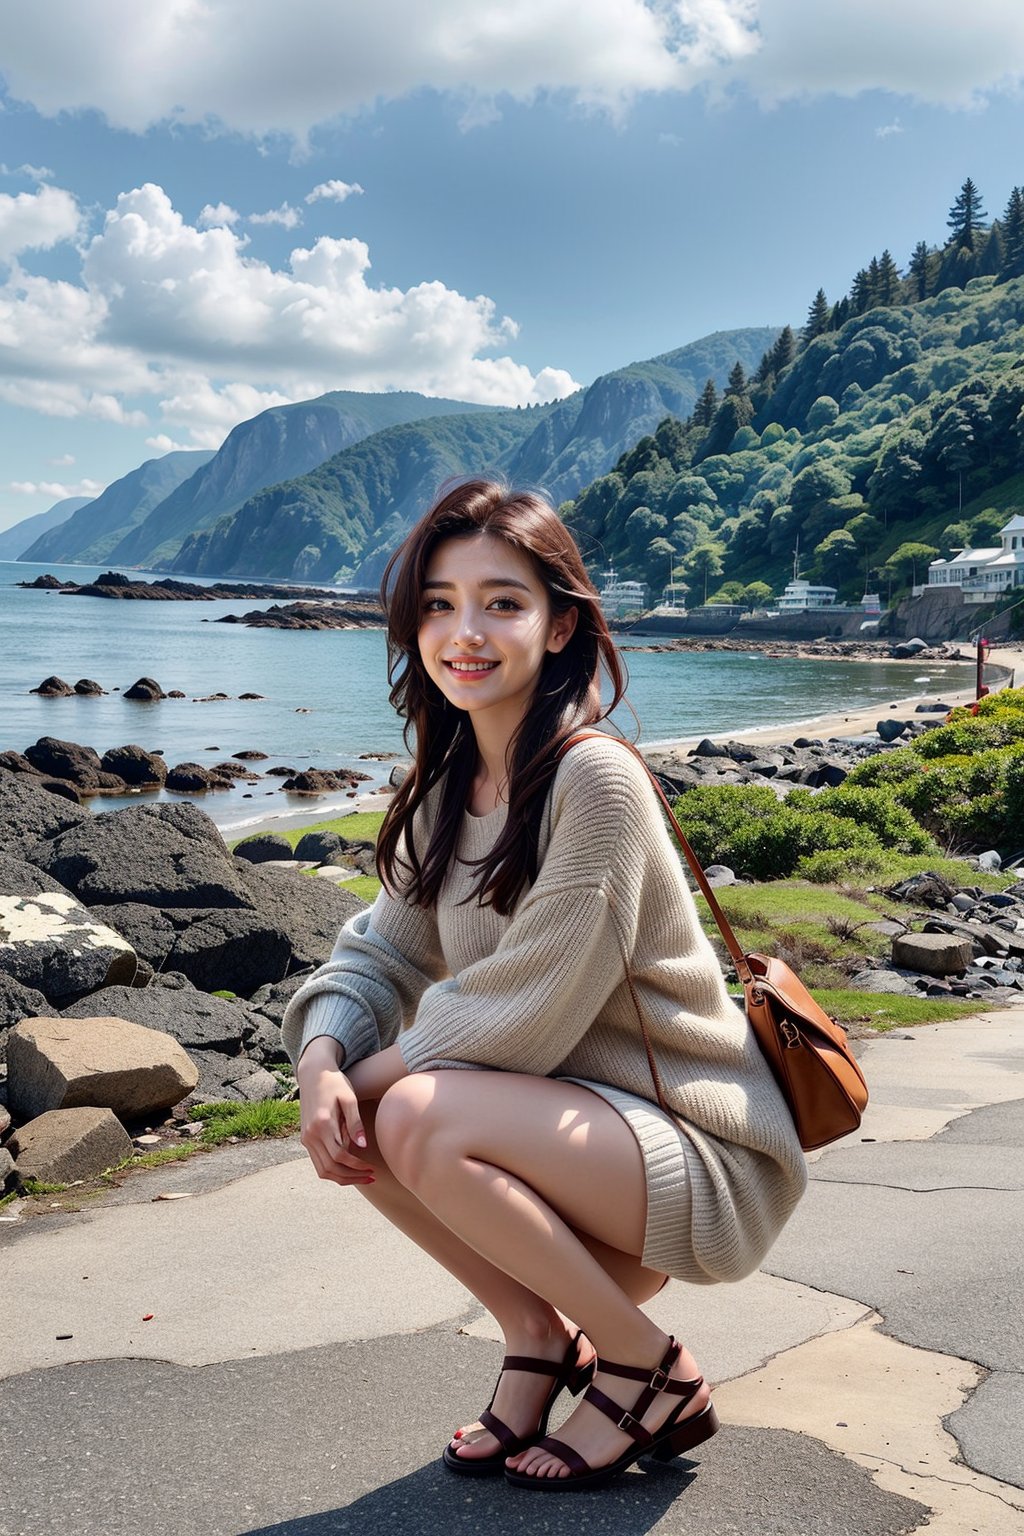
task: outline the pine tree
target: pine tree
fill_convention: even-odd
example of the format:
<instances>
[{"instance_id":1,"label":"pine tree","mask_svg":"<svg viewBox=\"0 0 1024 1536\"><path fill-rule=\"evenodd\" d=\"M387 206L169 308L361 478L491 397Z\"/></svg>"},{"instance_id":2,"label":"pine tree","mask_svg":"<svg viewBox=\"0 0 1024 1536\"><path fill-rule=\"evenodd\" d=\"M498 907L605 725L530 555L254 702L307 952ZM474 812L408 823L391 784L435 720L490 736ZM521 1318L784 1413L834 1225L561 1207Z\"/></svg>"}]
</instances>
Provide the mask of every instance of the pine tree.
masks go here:
<instances>
[{"instance_id":1,"label":"pine tree","mask_svg":"<svg viewBox=\"0 0 1024 1536\"><path fill-rule=\"evenodd\" d=\"M738 359L729 374L726 391L726 395L745 396L748 392L746 375L741 363Z\"/></svg>"},{"instance_id":2,"label":"pine tree","mask_svg":"<svg viewBox=\"0 0 1024 1536\"><path fill-rule=\"evenodd\" d=\"M900 277L899 271L890 252L886 249L879 260L877 268L877 283L876 302L883 305L892 305L898 301Z\"/></svg>"},{"instance_id":3,"label":"pine tree","mask_svg":"<svg viewBox=\"0 0 1024 1536\"><path fill-rule=\"evenodd\" d=\"M801 332L801 339L805 345L820 335L834 328L831 323L830 310L824 290L819 288L809 309L806 323Z\"/></svg>"},{"instance_id":4,"label":"pine tree","mask_svg":"<svg viewBox=\"0 0 1024 1536\"><path fill-rule=\"evenodd\" d=\"M774 383L775 372L773 359L774 349L770 348L763 353L757 369L752 378L752 384L756 385Z\"/></svg>"},{"instance_id":5,"label":"pine tree","mask_svg":"<svg viewBox=\"0 0 1024 1536\"><path fill-rule=\"evenodd\" d=\"M706 428L711 426L718 408L718 394L714 379L709 377L706 382L701 395L695 405L693 413L693 421L695 425Z\"/></svg>"},{"instance_id":6,"label":"pine tree","mask_svg":"<svg viewBox=\"0 0 1024 1536\"><path fill-rule=\"evenodd\" d=\"M982 205L982 196L969 176L964 182L947 218L947 225L952 232L947 244L973 252L975 248L975 235L986 227L984 222L986 215Z\"/></svg>"},{"instance_id":7,"label":"pine tree","mask_svg":"<svg viewBox=\"0 0 1024 1536\"><path fill-rule=\"evenodd\" d=\"M780 334L771 350L771 372L777 377L791 364L796 355L796 339L792 328L787 324Z\"/></svg>"},{"instance_id":8,"label":"pine tree","mask_svg":"<svg viewBox=\"0 0 1024 1536\"><path fill-rule=\"evenodd\" d=\"M849 298L844 296L833 306L829 320L828 329L832 331L837 331L844 325L851 315L851 304Z\"/></svg>"},{"instance_id":9,"label":"pine tree","mask_svg":"<svg viewBox=\"0 0 1024 1536\"><path fill-rule=\"evenodd\" d=\"M912 252L908 268L908 276L915 286L915 296L918 301L922 301L928 297L930 285L929 256L929 249L926 241L919 241Z\"/></svg>"},{"instance_id":10,"label":"pine tree","mask_svg":"<svg viewBox=\"0 0 1024 1536\"><path fill-rule=\"evenodd\" d=\"M859 315L871 308L874 301L874 293L871 281L869 270L862 268L856 273L851 286L850 296L850 306L853 314Z\"/></svg>"},{"instance_id":11,"label":"pine tree","mask_svg":"<svg viewBox=\"0 0 1024 1536\"><path fill-rule=\"evenodd\" d=\"M1005 278L1020 276L1024 271L1024 190L1016 185L1011 191L1002 222L1003 266L1000 275Z\"/></svg>"}]
</instances>

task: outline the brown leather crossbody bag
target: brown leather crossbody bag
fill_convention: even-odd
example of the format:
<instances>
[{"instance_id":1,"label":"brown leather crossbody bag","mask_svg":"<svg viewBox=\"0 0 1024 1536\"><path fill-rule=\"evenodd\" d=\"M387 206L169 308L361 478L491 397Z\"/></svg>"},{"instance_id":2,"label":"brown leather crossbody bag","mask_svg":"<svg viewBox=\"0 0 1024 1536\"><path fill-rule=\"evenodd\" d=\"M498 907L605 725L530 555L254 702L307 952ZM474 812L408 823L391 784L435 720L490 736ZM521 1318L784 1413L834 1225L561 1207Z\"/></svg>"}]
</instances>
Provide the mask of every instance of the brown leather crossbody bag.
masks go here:
<instances>
[{"instance_id":1,"label":"brown leather crossbody bag","mask_svg":"<svg viewBox=\"0 0 1024 1536\"><path fill-rule=\"evenodd\" d=\"M616 741L635 756L646 770L694 877L718 925L744 991L746 1016L792 1115L803 1150L815 1150L857 1129L869 1096L865 1079L849 1048L845 1031L822 1010L789 966L783 960L756 953L744 953L676 817L665 792L637 749L628 742L595 729L576 732L559 748L559 758L575 744L590 737ZM626 978L637 1014L659 1106L668 1113L650 1039L627 963Z\"/></svg>"}]
</instances>

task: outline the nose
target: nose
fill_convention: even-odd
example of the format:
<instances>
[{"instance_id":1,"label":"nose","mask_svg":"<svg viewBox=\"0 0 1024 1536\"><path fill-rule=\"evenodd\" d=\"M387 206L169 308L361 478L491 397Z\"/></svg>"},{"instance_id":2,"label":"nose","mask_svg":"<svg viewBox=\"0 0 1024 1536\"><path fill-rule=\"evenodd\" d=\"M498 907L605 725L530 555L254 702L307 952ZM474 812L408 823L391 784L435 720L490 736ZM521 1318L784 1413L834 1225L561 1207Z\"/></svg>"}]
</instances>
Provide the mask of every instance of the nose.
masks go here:
<instances>
[{"instance_id":1,"label":"nose","mask_svg":"<svg viewBox=\"0 0 1024 1536\"><path fill-rule=\"evenodd\" d=\"M478 615L470 609L465 609L460 617L455 638L457 644L466 647L478 647L484 643L484 638L482 634Z\"/></svg>"}]
</instances>

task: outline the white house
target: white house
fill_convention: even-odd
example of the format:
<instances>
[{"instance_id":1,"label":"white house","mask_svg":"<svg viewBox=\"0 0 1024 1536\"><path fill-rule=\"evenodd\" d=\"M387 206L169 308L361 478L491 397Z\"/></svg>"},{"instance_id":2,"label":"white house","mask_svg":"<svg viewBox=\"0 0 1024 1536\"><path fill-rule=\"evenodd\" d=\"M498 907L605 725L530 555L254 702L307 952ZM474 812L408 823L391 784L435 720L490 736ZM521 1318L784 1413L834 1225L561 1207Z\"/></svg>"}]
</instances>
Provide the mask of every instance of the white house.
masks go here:
<instances>
[{"instance_id":1,"label":"white house","mask_svg":"<svg viewBox=\"0 0 1024 1536\"><path fill-rule=\"evenodd\" d=\"M960 587L965 601L980 602L1017 586L1024 586L1024 515L1017 514L1012 517L1000 531L1001 546L989 548L961 549L948 560L936 560L929 564L928 587Z\"/></svg>"}]
</instances>

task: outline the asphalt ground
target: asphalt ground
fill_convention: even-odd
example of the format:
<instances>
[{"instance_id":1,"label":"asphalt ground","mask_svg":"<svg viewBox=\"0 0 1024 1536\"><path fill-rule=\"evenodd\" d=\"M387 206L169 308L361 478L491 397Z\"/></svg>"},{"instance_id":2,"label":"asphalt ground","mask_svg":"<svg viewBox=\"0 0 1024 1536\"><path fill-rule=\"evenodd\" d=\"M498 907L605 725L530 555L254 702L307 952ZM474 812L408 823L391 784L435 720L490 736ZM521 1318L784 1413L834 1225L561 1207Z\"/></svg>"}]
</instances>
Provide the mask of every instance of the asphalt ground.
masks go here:
<instances>
[{"instance_id":1,"label":"asphalt ground","mask_svg":"<svg viewBox=\"0 0 1024 1536\"><path fill-rule=\"evenodd\" d=\"M453 1426L476 1416L489 1397L501 1352L493 1322L472 1297L350 1191L319 1183L297 1141L234 1148L136 1176L85 1210L0 1225L0 1536L239 1536L243 1533L444 1532L693 1533L709 1536L1024 1536L1024 1075L1024 1008L878 1037L861 1048L873 1099L859 1133L813 1159L810 1192L758 1274L736 1286L690 1287L673 1281L648 1307L665 1330L686 1338L714 1387L723 1431L691 1455L666 1465L642 1462L605 1490L546 1498L493 1480L457 1479L438 1460Z\"/></svg>"}]
</instances>

